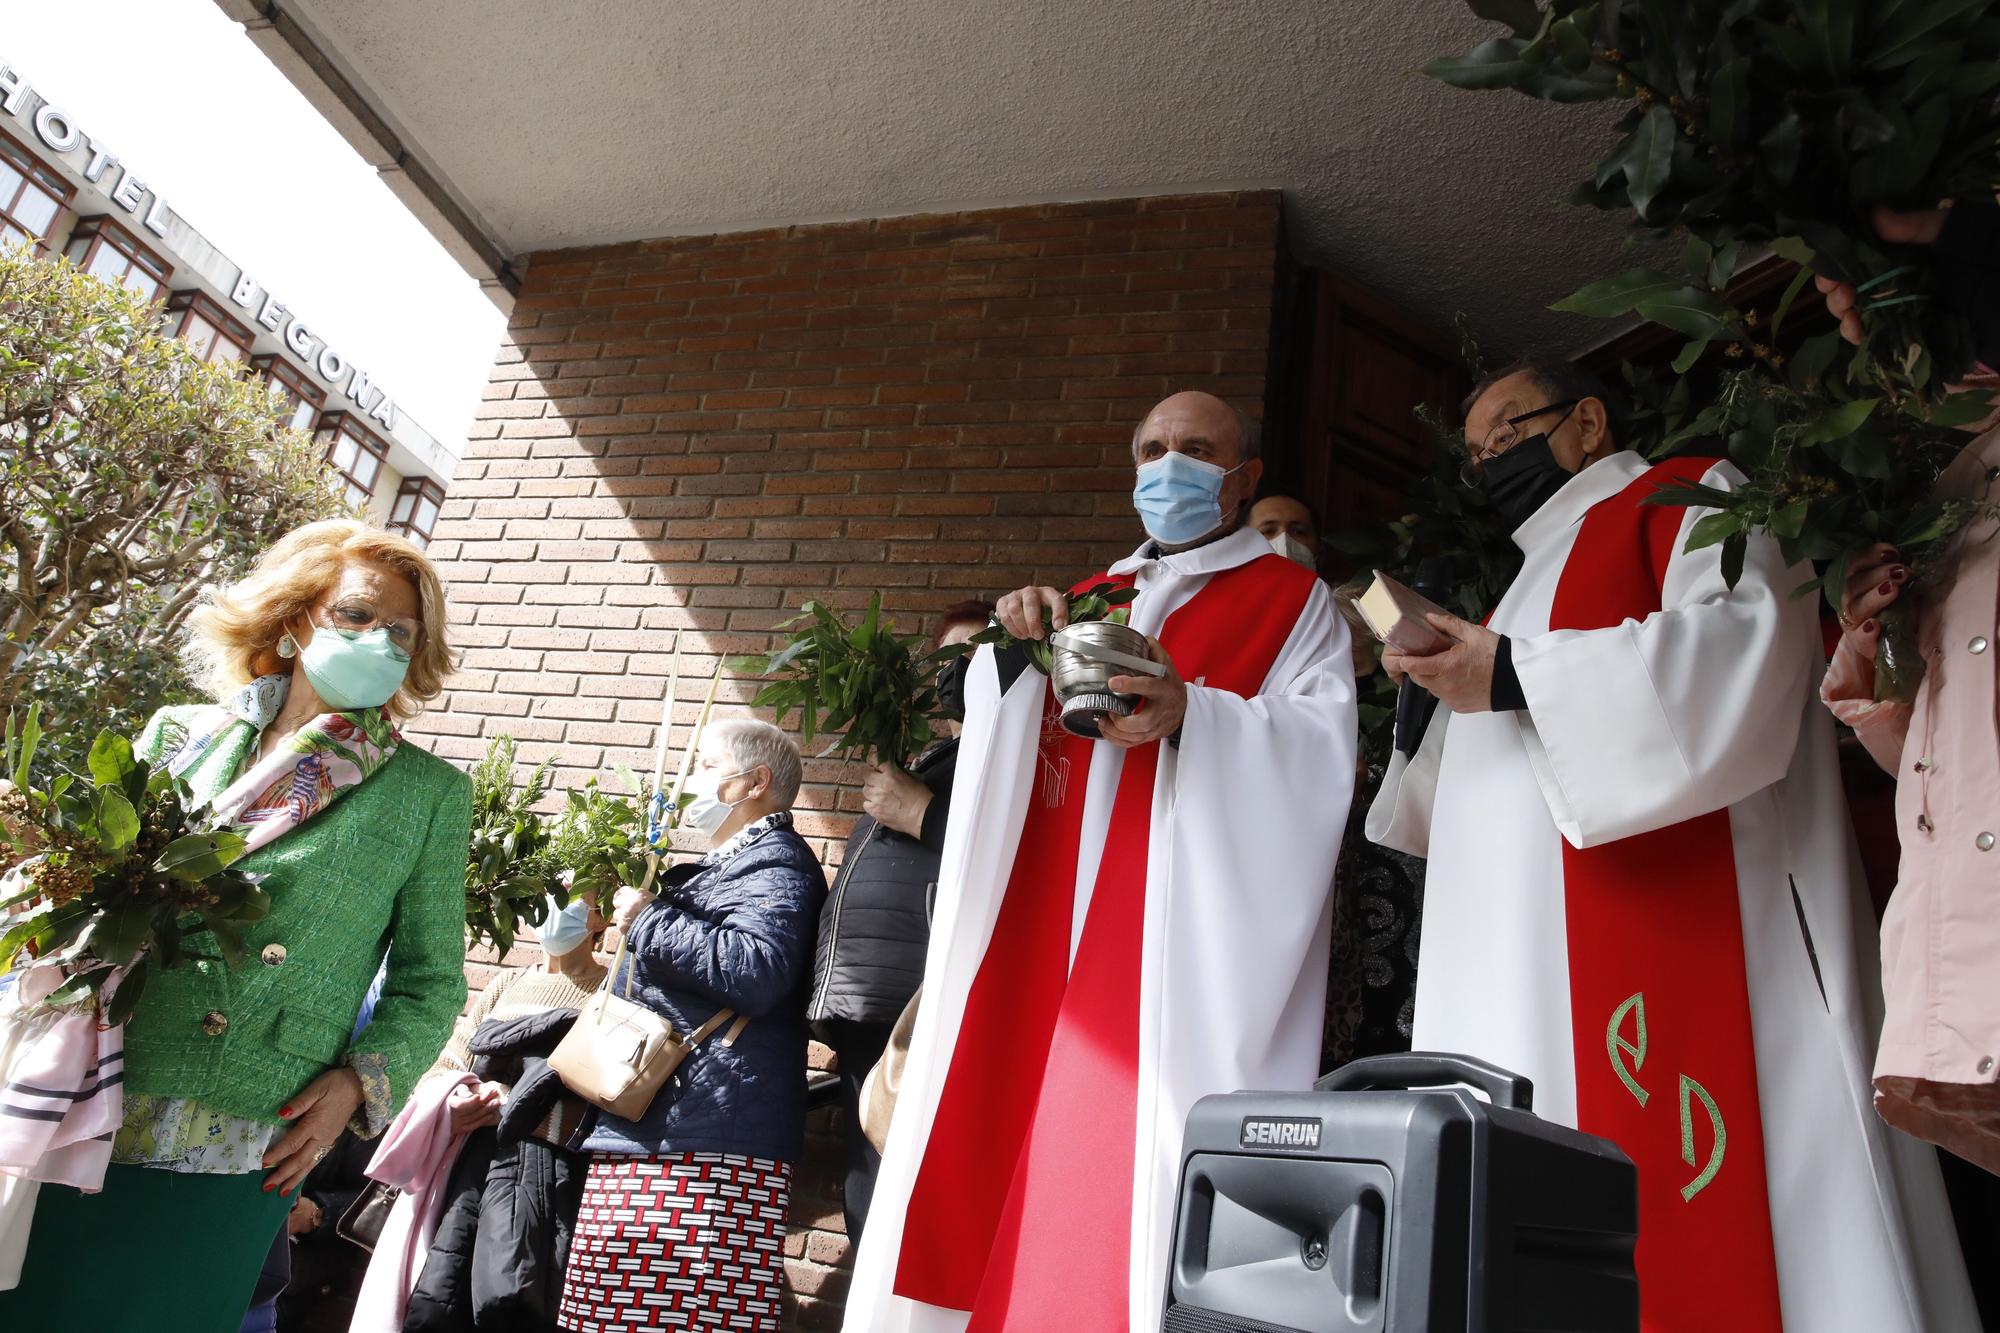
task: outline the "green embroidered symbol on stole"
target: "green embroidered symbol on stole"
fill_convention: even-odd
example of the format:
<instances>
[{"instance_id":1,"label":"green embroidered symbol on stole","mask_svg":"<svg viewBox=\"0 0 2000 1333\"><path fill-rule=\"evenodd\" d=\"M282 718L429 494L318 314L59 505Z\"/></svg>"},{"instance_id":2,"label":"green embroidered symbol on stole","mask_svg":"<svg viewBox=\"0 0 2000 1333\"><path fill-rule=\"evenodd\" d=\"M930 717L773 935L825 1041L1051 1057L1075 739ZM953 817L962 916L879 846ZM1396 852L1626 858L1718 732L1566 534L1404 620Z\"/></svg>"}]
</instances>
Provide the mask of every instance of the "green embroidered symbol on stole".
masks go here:
<instances>
[{"instance_id":1,"label":"green embroidered symbol on stole","mask_svg":"<svg viewBox=\"0 0 2000 1333\"><path fill-rule=\"evenodd\" d=\"M1694 1133L1690 1094L1699 1099L1707 1112L1713 1132L1713 1146L1709 1160L1699 1175L1680 1191L1685 1202L1689 1201L1715 1179L1722 1166L1726 1147L1726 1128L1717 1104L1704 1087L1683 1073L1679 1080L1679 1094L1683 1160L1689 1166L1695 1165Z\"/></svg>"},{"instance_id":2,"label":"green embroidered symbol on stole","mask_svg":"<svg viewBox=\"0 0 2000 1333\"><path fill-rule=\"evenodd\" d=\"M1647 1050L1647 1029L1643 992L1637 992L1622 1003L1612 1016L1606 1030L1607 1055L1618 1077L1643 1108L1646 1104L1650 1094L1637 1083L1634 1071L1643 1068ZM1635 1014L1635 1041L1629 1041L1621 1034L1620 1028L1629 1012ZM1631 1056L1632 1063L1629 1070L1625 1063L1624 1056Z\"/></svg>"}]
</instances>

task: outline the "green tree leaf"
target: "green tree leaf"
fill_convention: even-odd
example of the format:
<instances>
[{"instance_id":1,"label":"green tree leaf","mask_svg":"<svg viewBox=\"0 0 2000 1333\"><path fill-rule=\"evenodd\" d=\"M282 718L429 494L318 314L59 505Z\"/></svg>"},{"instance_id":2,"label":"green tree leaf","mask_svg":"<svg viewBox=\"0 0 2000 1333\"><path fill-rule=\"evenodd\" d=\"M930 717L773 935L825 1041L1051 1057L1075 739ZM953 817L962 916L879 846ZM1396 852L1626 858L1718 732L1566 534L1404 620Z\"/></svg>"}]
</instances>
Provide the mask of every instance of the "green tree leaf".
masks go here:
<instances>
[{"instance_id":1,"label":"green tree leaf","mask_svg":"<svg viewBox=\"0 0 2000 1333\"><path fill-rule=\"evenodd\" d=\"M1710 342L1706 339L1688 341L1671 363L1674 371L1679 374L1686 374L1708 349Z\"/></svg>"},{"instance_id":2,"label":"green tree leaf","mask_svg":"<svg viewBox=\"0 0 2000 1333\"><path fill-rule=\"evenodd\" d=\"M141 827L139 817L121 788L105 787L95 791L95 819L98 837L106 852L120 853L129 848L136 839Z\"/></svg>"},{"instance_id":3,"label":"green tree leaf","mask_svg":"<svg viewBox=\"0 0 2000 1333\"><path fill-rule=\"evenodd\" d=\"M1637 269L1587 285L1551 306L1551 310L1600 317L1617 317L1633 311L1643 301L1682 290L1686 285L1685 279L1650 269Z\"/></svg>"},{"instance_id":4,"label":"green tree leaf","mask_svg":"<svg viewBox=\"0 0 2000 1333\"><path fill-rule=\"evenodd\" d=\"M1709 87L1708 126L1710 136L1721 149L1734 151L1741 147L1749 113L1749 76L1752 65L1751 56L1740 56L1725 62L1716 72Z\"/></svg>"},{"instance_id":5,"label":"green tree leaf","mask_svg":"<svg viewBox=\"0 0 2000 1333\"><path fill-rule=\"evenodd\" d=\"M90 750L87 763L94 782L99 787L117 786L123 788L126 779L136 767L132 744L127 738L108 730L98 732Z\"/></svg>"},{"instance_id":6,"label":"green tree leaf","mask_svg":"<svg viewBox=\"0 0 2000 1333\"><path fill-rule=\"evenodd\" d=\"M1488 90L1520 87L1533 71L1520 55L1528 43L1517 37L1495 38L1483 43L1464 55L1433 60L1422 67L1422 73L1455 87L1471 90Z\"/></svg>"},{"instance_id":7,"label":"green tree leaf","mask_svg":"<svg viewBox=\"0 0 2000 1333\"><path fill-rule=\"evenodd\" d=\"M1683 286L1673 292L1648 296L1636 305L1637 313L1649 320L1696 339L1711 339L1728 335L1736 318L1734 310L1724 301L1710 292L1691 286Z\"/></svg>"},{"instance_id":8,"label":"green tree leaf","mask_svg":"<svg viewBox=\"0 0 2000 1333\"><path fill-rule=\"evenodd\" d=\"M1653 202L1669 182L1678 127L1668 106L1656 103L1646 111L1637 133L1637 141L1625 167L1628 194L1635 210L1641 218L1647 217Z\"/></svg>"},{"instance_id":9,"label":"green tree leaf","mask_svg":"<svg viewBox=\"0 0 2000 1333\"><path fill-rule=\"evenodd\" d=\"M1812 446L1845 439L1858 430L1879 405L1880 399L1868 398L1854 400L1832 408L1813 421L1801 432L1798 442L1801 446Z\"/></svg>"}]
</instances>

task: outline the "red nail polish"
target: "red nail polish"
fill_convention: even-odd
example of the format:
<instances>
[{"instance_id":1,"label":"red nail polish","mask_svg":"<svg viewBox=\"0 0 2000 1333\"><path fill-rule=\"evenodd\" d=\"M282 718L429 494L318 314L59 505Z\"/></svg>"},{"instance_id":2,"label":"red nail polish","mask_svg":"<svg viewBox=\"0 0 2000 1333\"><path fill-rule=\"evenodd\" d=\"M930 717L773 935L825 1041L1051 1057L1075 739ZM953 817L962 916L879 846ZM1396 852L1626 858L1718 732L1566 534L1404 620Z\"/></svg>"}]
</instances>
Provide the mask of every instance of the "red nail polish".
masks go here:
<instances>
[{"instance_id":1,"label":"red nail polish","mask_svg":"<svg viewBox=\"0 0 2000 1333\"><path fill-rule=\"evenodd\" d=\"M281 1106L279 1113L282 1118L290 1119L292 1113L292 1109L289 1105Z\"/></svg>"},{"instance_id":2,"label":"red nail polish","mask_svg":"<svg viewBox=\"0 0 2000 1333\"><path fill-rule=\"evenodd\" d=\"M1878 589L1878 593L1887 594L1893 590L1893 583L1889 582L1884 582Z\"/></svg>"},{"instance_id":3,"label":"red nail polish","mask_svg":"<svg viewBox=\"0 0 2000 1333\"><path fill-rule=\"evenodd\" d=\"M281 1197L288 1197L291 1193L291 1187L289 1186L281 1191Z\"/></svg>"},{"instance_id":4,"label":"red nail polish","mask_svg":"<svg viewBox=\"0 0 2000 1333\"><path fill-rule=\"evenodd\" d=\"M1907 569L1902 567L1897 567L1891 571L1890 577L1893 581L1900 582L1906 579L1908 575Z\"/></svg>"},{"instance_id":5,"label":"red nail polish","mask_svg":"<svg viewBox=\"0 0 2000 1333\"><path fill-rule=\"evenodd\" d=\"M263 1192L268 1194L270 1192L275 1188L275 1182L266 1182L262 1188Z\"/></svg>"},{"instance_id":6,"label":"red nail polish","mask_svg":"<svg viewBox=\"0 0 2000 1333\"><path fill-rule=\"evenodd\" d=\"M1864 622L1861 627L1863 632L1871 634L1876 632L1877 626L1874 620L1871 619Z\"/></svg>"}]
</instances>

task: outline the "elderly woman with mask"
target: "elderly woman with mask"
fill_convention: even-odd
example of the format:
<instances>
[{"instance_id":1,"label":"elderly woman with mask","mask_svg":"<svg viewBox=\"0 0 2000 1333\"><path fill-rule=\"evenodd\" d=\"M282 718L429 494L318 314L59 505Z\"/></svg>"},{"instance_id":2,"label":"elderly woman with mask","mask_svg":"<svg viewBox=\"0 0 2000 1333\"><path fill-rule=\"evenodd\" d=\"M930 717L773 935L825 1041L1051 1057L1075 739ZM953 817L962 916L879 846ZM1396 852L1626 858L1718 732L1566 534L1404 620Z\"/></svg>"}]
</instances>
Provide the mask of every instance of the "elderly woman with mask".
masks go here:
<instances>
[{"instance_id":1,"label":"elderly woman with mask","mask_svg":"<svg viewBox=\"0 0 2000 1333\"><path fill-rule=\"evenodd\" d=\"M140 759L174 774L252 847L239 868L264 876L270 914L244 933L247 961L231 968L202 934L188 935L184 962L153 975L125 1031L124 1117L100 1194L44 1188L33 1222L21 1286L0 1296L0 1327L72 1326L115 1333L233 1333L243 1318L260 1265L305 1176L347 1126L376 1135L441 1048L463 1001L463 880L469 833L470 787L466 776L402 736L396 724L439 693L451 666L443 590L425 555L408 541L353 521L306 525L278 541L241 582L215 592L193 618L193 650L217 703L162 710L136 745ZM387 983L367 1026L350 1036L365 994L386 956Z\"/></svg>"},{"instance_id":2,"label":"elderly woman with mask","mask_svg":"<svg viewBox=\"0 0 2000 1333\"><path fill-rule=\"evenodd\" d=\"M807 1054L804 1012L818 914L827 888L817 858L793 828L790 810L802 780L798 749L782 731L761 721L732 721L711 726L703 737L682 827L704 833L711 848L701 861L667 871L658 897L627 888L615 900L614 921L626 936L629 955L608 984L664 1017L680 1034L696 1033L726 1009L734 1014L701 1043L636 1120L603 1113L585 1146L593 1153L558 1319L563 1329L594 1333L645 1327L705 1326L727 1310L730 1328L762 1333L778 1329L783 1289L783 1244L792 1166L802 1152Z\"/></svg>"}]
</instances>

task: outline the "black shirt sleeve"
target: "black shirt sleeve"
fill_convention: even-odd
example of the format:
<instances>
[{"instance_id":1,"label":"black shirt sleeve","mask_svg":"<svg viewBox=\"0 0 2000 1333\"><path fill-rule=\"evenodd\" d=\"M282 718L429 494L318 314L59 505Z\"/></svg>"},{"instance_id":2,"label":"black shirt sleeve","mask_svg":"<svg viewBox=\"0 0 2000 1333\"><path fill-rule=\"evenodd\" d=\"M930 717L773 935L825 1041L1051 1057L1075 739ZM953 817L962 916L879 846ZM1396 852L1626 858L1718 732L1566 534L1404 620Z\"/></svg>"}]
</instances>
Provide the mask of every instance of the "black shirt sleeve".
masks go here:
<instances>
[{"instance_id":1,"label":"black shirt sleeve","mask_svg":"<svg viewBox=\"0 0 2000 1333\"><path fill-rule=\"evenodd\" d=\"M1511 637L1499 636L1490 689L1490 705L1493 711L1518 711L1527 709L1527 702L1511 659Z\"/></svg>"},{"instance_id":2,"label":"black shirt sleeve","mask_svg":"<svg viewBox=\"0 0 2000 1333\"><path fill-rule=\"evenodd\" d=\"M922 819L919 840L925 848L935 854L942 854L948 818L955 769L956 745L954 741L949 752L942 754L918 776L932 792Z\"/></svg>"}]
</instances>

